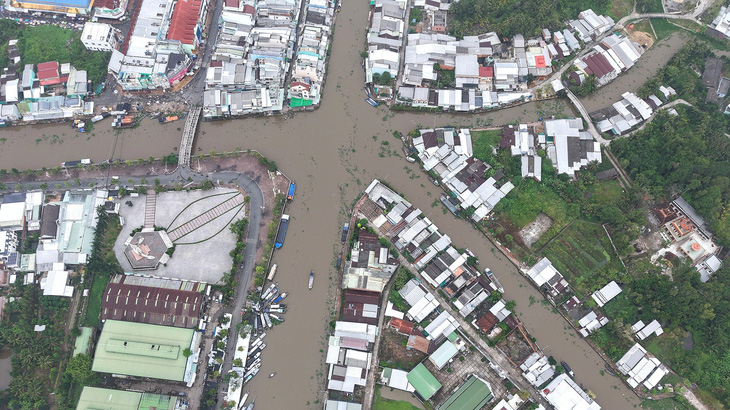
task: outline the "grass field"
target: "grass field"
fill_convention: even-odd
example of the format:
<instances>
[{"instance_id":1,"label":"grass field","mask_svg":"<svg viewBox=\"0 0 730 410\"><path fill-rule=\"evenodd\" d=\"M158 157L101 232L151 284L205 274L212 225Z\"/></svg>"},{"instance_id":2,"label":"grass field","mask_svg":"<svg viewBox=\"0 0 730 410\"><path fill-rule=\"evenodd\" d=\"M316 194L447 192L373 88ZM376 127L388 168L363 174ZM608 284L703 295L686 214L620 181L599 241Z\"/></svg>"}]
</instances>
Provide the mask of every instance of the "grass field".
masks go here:
<instances>
[{"instance_id":1,"label":"grass field","mask_svg":"<svg viewBox=\"0 0 730 410\"><path fill-rule=\"evenodd\" d=\"M672 24L665 19L653 18L651 22L656 32L658 41L667 37L671 34L682 29Z\"/></svg>"},{"instance_id":2,"label":"grass field","mask_svg":"<svg viewBox=\"0 0 730 410\"><path fill-rule=\"evenodd\" d=\"M399 401L387 399L382 397L379 390L383 387L376 387L376 398L372 408L375 410L420 410L420 408L415 406L410 403L406 401Z\"/></svg>"},{"instance_id":3,"label":"grass field","mask_svg":"<svg viewBox=\"0 0 730 410\"><path fill-rule=\"evenodd\" d=\"M546 256L576 290L586 296L596 288L600 288L611 280L615 279L625 271L611 245L609 239L604 230L599 224L594 224L582 221L575 221L572 225L562 232L547 246L543 250L543 256Z\"/></svg>"},{"instance_id":4,"label":"grass field","mask_svg":"<svg viewBox=\"0 0 730 410\"><path fill-rule=\"evenodd\" d=\"M89 299L86 316L85 326L88 326L98 328L100 325L100 318L102 299L105 289L110 280L110 277L105 275L99 275L94 280L89 295Z\"/></svg>"},{"instance_id":5,"label":"grass field","mask_svg":"<svg viewBox=\"0 0 730 410\"><path fill-rule=\"evenodd\" d=\"M502 129L496 130L474 131L471 132L473 144L473 149L474 157L488 163L490 158L492 158L492 147L498 146L502 133Z\"/></svg>"},{"instance_id":6,"label":"grass field","mask_svg":"<svg viewBox=\"0 0 730 410\"><path fill-rule=\"evenodd\" d=\"M591 193L592 197L601 207L609 205L617 205L623 194L623 190L617 180L607 180L595 184L592 188Z\"/></svg>"},{"instance_id":7,"label":"grass field","mask_svg":"<svg viewBox=\"0 0 730 410\"><path fill-rule=\"evenodd\" d=\"M682 398L671 397L673 398L666 398L658 400L644 400L641 404L641 408L647 409L658 410L692 410L695 408L690 405Z\"/></svg>"},{"instance_id":8,"label":"grass field","mask_svg":"<svg viewBox=\"0 0 730 410\"><path fill-rule=\"evenodd\" d=\"M617 21L631 12L633 7L633 1L629 0L613 0L611 6L611 10L610 14L613 19Z\"/></svg>"}]
</instances>

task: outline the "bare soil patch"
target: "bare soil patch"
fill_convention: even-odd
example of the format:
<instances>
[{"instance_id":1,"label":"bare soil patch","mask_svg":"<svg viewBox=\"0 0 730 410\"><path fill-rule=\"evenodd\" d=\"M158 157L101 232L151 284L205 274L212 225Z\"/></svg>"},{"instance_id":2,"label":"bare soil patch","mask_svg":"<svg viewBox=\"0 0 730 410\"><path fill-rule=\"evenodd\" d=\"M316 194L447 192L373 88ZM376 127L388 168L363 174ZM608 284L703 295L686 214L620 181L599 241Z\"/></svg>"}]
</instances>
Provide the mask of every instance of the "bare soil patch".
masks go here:
<instances>
[{"instance_id":1,"label":"bare soil patch","mask_svg":"<svg viewBox=\"0 0 730 410\"><path fill-rule=\"evenodd\" d=\"M530 247L539 240L542 234L548 231L551 227L553 223L552 219L544 213L540 213L535 220L524 227L518 234L526 246Z\"/></svg>"}]
</instances>

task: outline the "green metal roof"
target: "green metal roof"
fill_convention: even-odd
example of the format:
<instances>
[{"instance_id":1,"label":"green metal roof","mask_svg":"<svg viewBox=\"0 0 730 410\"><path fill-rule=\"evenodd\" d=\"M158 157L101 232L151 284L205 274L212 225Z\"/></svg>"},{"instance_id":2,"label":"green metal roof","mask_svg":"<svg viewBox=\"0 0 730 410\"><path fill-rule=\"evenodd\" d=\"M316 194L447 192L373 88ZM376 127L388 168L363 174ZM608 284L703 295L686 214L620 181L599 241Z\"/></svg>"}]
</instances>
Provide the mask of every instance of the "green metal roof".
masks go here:
<instances>
[{"instance_id":1,"label":"green metal roof","mask_svg":"<svg viewBox=\"0 0 730 410\"><path fill-rule=\"evenodd\" d=\"M471 410L480 409L494 397L489 386L485 381L473 375L471 375L464 384L461 385L439 408L439 410Z\"/></svg>"},{"instance_id":2,"label":"green metal roof","mask_svg":"<svg viewBox=\"0 0 730 410\"><path fill-rule=\"evenodd\" d=\"M409 382L423 399L426 400L430 399L442 386L441 384L421 362L412 371L408 373L407 378Z\"/></svg>"},{"instance_id":3,"label":"green metal roof","mask_svg":"<svg viewBox=\"0 0 730 410\"><path fill-rule=\"evenodd\" d=\"M190 347L193 336L193 330L189 329L111 320L106 320L101 335L97 344L92 370L98 372L127 375L177 381L184 381L187 358L182 354L184 349Z\"/></svg>"},{"instance_id":4,"label":"green metal roof","mask_svg":"<svg viewBox=\"0 0 730 410\"><path fill-rule=\"evenodd\" d=\"M454 342L457 338L458 340L458 336L456 332L456 331L454 331L447 336L447 337L449 341Z\"/></svg>"},{"instance_id":5,"label":"green metal roof","mask_svg":"<svg viewBox=\"0 0 730 410\"><path fill-rule=\"evenodd\" d=\"M173 410L177 401L175 397L154 394L98 388L85 386L83 390L78 404L76 410Z\"/></svg>"},{"instance_id":6,"label":"green metal roof","mask_svg":"<svg viewBox=\"0 0 730 410\"><path fill-rule=\"evenodd\" d=\"M82 353L85 354L88 352L89 344L92 333L92 328L88 327L80 327L81 334L75 339L75 345L74 349L73 356L75 356Z\"/></svg>"},{"instance_id":7,"label":"green metal roof","mask_svg":"<svg viewBox=\"0 0 730 410\"><path fill-rule=\"evenodd\" d=\"M292 98L289 105L292 107L311 106L313 103L313 101L301 98Z\"/></svg>"}]
</instances>

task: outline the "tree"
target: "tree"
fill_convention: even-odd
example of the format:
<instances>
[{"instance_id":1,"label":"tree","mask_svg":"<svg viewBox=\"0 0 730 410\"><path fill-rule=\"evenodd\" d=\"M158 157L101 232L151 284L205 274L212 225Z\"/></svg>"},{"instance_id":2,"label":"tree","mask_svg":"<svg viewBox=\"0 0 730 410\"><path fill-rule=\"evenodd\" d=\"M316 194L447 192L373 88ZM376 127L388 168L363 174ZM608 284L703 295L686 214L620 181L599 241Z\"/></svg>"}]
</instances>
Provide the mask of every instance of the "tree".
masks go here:
<instances>
[{"instance_id":1,"label":"tree","mask_svg":"<svg viewBox=\"0 0 730 410\"><path fill-rule=\"evenodd\" d=\"M92 365L93 361L90 355L84 354L78 354L70 359L66 367L65 371L72 379L76 383L83 385L89 385L97 376L92 370Z\"/></svg>"},{"instance_id":2,"label":"tree","mask_svg":"<svg viewBox=\"0 0 730 410\"><path fill-rule=\"evenodd\" d=\"M214 188L214 184L212 180L208 179L205 179L201 184L201 189L205 191L209 190Z\"/></svg>"},{"instance_id":3,"label":"tree","mask_svg":"<svg viewBox=\"0 0 730 410\"><path fill-rule=\"evenodd\" d=\"M185 348L182 353L185 358L190 357L192 354L192 352L190 348Z\"/></svg>"},{"instance_id":4,"label":"tree","mask_svg":"<svg viewBox=\"0 0 730 410\"><path fill-rule=\"evenodd\" d=\"M392 77L389 71L385 71L380 77L380 84L385 85L390 85L392 81Z\"/></svg>"}]
</instances>

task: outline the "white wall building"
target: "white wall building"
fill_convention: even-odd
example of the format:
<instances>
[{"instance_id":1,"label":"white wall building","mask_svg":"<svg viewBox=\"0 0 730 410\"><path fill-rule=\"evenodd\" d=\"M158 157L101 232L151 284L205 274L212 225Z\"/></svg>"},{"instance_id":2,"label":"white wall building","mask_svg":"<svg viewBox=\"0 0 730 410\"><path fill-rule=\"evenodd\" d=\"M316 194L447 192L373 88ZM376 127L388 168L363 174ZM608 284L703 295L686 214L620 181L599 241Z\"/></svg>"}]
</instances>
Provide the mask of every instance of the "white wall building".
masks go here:
<instances>
[{"instance_id":1,"label":"white wall building","mask_svg":"<svg viewBox=\"0 0 730 410\"><path fill-rule=\"evenodd\" d=\"M81 36L81 41L88 50L95 51L105 51L110 52L116 49L118 43L116 30L110 25L105 23L91 22L90 21L85 23Z\"/></svg>"}]
</instances>

